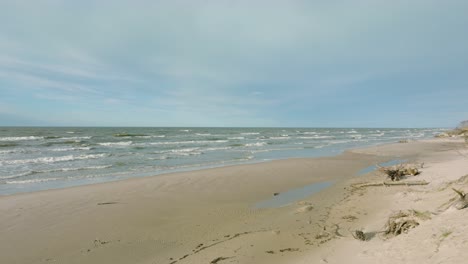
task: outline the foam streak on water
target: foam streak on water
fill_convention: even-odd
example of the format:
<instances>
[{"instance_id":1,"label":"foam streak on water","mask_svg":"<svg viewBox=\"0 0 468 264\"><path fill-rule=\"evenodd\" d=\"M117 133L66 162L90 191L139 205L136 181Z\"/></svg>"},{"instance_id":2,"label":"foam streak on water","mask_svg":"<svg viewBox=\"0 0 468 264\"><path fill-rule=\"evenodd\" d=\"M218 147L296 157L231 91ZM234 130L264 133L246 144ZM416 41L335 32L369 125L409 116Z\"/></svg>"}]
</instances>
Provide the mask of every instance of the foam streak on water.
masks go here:
<instances>
[{"instance_id":1,"label":"foam streak on water","mask_svg":"<svg viewBox=\"0 0 468 264\"><path fill-rule=\"evenodd\" d=\"M101 182L133 177L154 175L168 172L192 170L197 169L296 157L312 157L338 154L346 149L384 143L395 142L402 139L418 139L431 137L443 129L406 129L312 128L0 128L0 194L7 194Z\"/></svg>"}]
</instances>

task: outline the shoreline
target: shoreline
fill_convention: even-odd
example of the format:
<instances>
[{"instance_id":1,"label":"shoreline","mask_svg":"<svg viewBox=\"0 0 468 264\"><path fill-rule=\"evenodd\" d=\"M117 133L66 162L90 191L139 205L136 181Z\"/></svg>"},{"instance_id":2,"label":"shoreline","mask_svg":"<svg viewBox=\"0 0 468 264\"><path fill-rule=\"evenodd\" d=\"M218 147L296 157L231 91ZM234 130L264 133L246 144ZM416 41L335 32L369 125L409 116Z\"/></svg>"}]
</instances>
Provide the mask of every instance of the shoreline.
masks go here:
<instances>
[{"instance_id":1,"label":"shoreline","mask_svg":"<svg viewBox=\"0 0 468 264\"><path fill-rule=\"evenodd\" d=\"M327 223L331 208L336 208L348 197L344 190L353 179L365 179L355 174L360 170L391 158L406 156L414 160L422 154L412 148L416 146L426 152L431 149L446 151L453 149L453 142L443 143L439 141L433 144L425 142L383 145L348 151L334 157L304 158L279 160L168 174L36 192L0 196L0 231L5 234L0 240L0 244L6 251L0 259L3 263L47 263L53 261L61 263L208 263L217 257L229 258L224 262L243 263L287 263L299 256L305 256L321 246L313 238ZM252 209L253 204L279 193L326 180L335 180L335 184L304 200L281 208L265 209ZM19 245L29 250L19 252ZM322 243L335 243L331 240Z\"/></svg>"},{"instance_id":2,"label":"shoreline","mask_svg":"<svg viewBox=\"0 0 468 264\"><path fill-rule=\"evenodd\" d=\"M310 158L324 156L333 156L350 149L394 142L401 138L411 139L427 137L442 129L358 129L348 128L327 130L318 128L298 129L267 129L251 128L247 129L221 128L209 130L205 129L182 130L161 128L141 129L84 129L73 131L49 128L51 129L5 130L0 137L0 164L2 168L0 178L0 194L4 195L42 190L63 188L80 185L85 185L138 177L148 177L170 173L198 170L242 164L248 164L293 158Z\"/></svg>"},{"instance_id":3,"label":"shoreline","mask_svg":"<svg viewBox=\"0 0 468 264\"><path fill-rule=\"evenodd\" d=\"M395 142L388 143L378 143L356 148L344 149L339 152L334 153L318 154L313 156L297 157L280 158L260 160L254 160L246 162L227 164L229 165L216 165L210 166L210 165L191 168L181 168L169 171L165 171L155 174L150 174L150 173L140 176L126 176L115 179L112 179L108 177L96 178L96 182L83 181L83 183L73 184L59 184L59 187L50 187L38 188L31 190L2 194L0 192L0 197L6 196L48 191L55 190L72 188L93 185L104 184L114 182L118 182L142 178L149 178L191 172L196 172L214 169L227 168L238 166L260 164L279 161L322 158L339 156L340 155L347 152L354 152L360 149L365 149L380 146L398 144ZM75 179L71 181L79 182L84 180L83 179ZM58 181L64 183L66 181L60 180ZM415 142L420 140L416 140Z\"/></svg>"}]
</instances>

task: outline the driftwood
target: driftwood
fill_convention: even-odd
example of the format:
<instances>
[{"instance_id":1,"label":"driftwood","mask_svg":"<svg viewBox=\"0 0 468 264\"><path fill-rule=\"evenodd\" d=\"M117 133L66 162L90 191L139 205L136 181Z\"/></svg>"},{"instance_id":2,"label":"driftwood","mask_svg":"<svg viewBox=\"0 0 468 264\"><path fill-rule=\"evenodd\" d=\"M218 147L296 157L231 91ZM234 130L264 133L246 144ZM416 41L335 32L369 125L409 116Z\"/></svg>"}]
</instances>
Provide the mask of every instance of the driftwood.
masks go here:
<instances>
[{"instance_id":1,"label":"driftwood","mask_svg":"<svg viewBox=\"0 0 468 264\"><path fill-rule=\"evenodd\" d=\"M428 212L422 212L414 210L407 210L405 211L400 211L390 216L385 226L384 234L388 237L391 237L399 235L403 233L407 233L409 230L414 228L418 226L421 220L427 220L431 218Z\"/></svg>"},{"instance_id":2,"label":"driftwood","mask_svg":"<svg viewBox=\"0 0 468 264\"><path fill-rule=\"evenodd\" d=\"M463 209L467 207L468 207L468 200L466 195L467 194L462 191L458 190L454 188L451 189L456 192L460 197L458 201L454 203L454 207L459 210Z\"/></svg>"},{"instance_id":3,"label":"driftwood","mask_svg":"<svg viewBox=\"0 0 468 264\"><path fill-rule=\"evenodd\" d=\"M223 260L225 260L233 257L218 257L214 259L209 263L211 264L215 264Z\"/></svg>"},{"instance_id":4,"label":"driftwood","mask_svg":"<svg viewBox=\"0 0 468 264\"><path fill-rule=\"evenodd\" d=\"M401 164L397 166L384 167L378 166L377 166L381 172L385 173L392 181L398 181L408 175L415 176L421 173L420 172L416 167L409 166L405 166Z\"/></svg>"},{"instance_id":5,"label":"driftwood","mask_svg":"<svg viewBox=\"0 0 468 264\"><path fill-rule=\"evenodd\" d=\"M352 185L352 187L359 188L375 186L406 186L421 185L425 185L429 184L429 182L422 180L424 181L416 181L396 182L376 182L366 183L356 184Z\"/></svg>"}]
</instances>

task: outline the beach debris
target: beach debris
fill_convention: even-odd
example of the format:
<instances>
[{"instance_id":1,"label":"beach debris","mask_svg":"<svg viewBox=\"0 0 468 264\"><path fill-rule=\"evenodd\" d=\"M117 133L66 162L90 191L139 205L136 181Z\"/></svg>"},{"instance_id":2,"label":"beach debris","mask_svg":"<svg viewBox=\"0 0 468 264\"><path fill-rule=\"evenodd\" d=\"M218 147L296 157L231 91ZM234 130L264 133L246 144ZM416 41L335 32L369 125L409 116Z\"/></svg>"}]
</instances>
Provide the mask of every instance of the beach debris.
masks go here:
<instances>
[{"instance_id":1,"label":"beach debris","mask_svg":"<svg viewBox=\"0 0 468 264\"><path fill-rule=\"evenodd\" d=\"M408 143L410 142L406 139L402 140L399 140L398 143Z\"/></svg>"},{"instance_id":2,"label":"beach debris","mask_svg":"<svg viewBox=\"0 0 468 264\"><path fill-rule=\"evenodd\" d=\"M101 240L99 239L95 239L94 242L94 246L97 247L101 245L104 245L110 243L110 241Z\"/></svg>"},{"instance_id":3,"label":"beach debris","mask_svg":"<svg viewBox=\"0 0 468 264\"><path fill-rule=\"evenodd\" d=\"M377 165L380 171L384 173L393 181L398 181L408 175L415 176L421 173L420 172L415 166L401 164L397 166L383 167Z\"/></svg>"},{"instance_id":4,"label":"beach debris","mask_svg":"<svg viewBox=\"0 0 468 264\"><path fill-rule=\"evenodd\" d=\"M459 210L463 209L468 207L466 204L468 199L466 194L465 192L450 186L455 184L458 186L462 185L465 186L468 184L468 174L454 181L446 183L444 187L443 185L439 190L439 191L443 191L449 187L451 187L451 189L457 193L457 196L455 196L450 199L446 202L439 206L434 214L439 214L443 212L444 212L450 208L454 207Z\"/></svg>"},{"instance_id":5,"label":"beach debris","mask_svg":"<svg viewBox=\"0 0 468 264\"><path fill-rule=\"evenodd\" d=\"M211 264L215 264L223 260L229 259L233 257L218 257L214 259L209 263Z\"/></svg>"},{"instance_id":6,"label":"beach debris","mask_svg":"<svg viewBox=\"0 0 468 264\"><path fill-rule=\"evenodd\" d=\"M115 202L111 201L113 202L105 202L97 203L97 205L109 205L116 204L119 202Z\"/></svg>"},{"instance_id":7,"label":"beach debris","mask_svg":"<svg viewBox=\"0 0 468 264\"><path fill-rule=\"evenodd\" d=\"M454 188L451 189L456 192L460 197L459 200L454 203L454 207L459 210L463 209L468 207L468 200L465 192L458 190Z\"/></svg>"},{"instance_id":8,"label":"beach debris","mask_svg":"<svg viewBox=\"0 0 468 264\"><path fill-rule=\"evenodd\" d=\"M292 252L299 251L299 248L284 248L286 249L282 249L278 250L282 253L285 252Z\"/></svg>"},{"instance_id":9,"label":"beach debris","mask_svg":"<svg viewBox=\"0 0 468 264\"><path fill-rule=\"evenodd\" d=\"M353 184L352 187L357 188L369 187L374 186L406 186L423 185L427 185L430 183L428 182L423 180L421 181L410 181L390 182L377 182L363 183Z\"/></svg>"},{"instance_id":10,"label":"beach debris","mask_svg":"<svg viewBox=\"0 0 468 264\"><path fill-rule=\"evenodd\" d=\"M272 195L275 196L277 196L281 193L277 192L276 192Z\"/></svg>"},{"instance_id":11,"label":"beach debris","mask_svg":"<svg viewBox=\"0 0 468 264\"><path fill-rule=\"evenodd\" d=\"M406 210L404 211L400 211L395 213L390 216L385 226L384 234L388 237L392 237L397 236L404 233L408 233L410 229L412 229L418 226L420 220L426 220L430 218L426 213L422 213L418 211L414 210Z\"/></svg>"},{"instance_id":12,"label":"beach debris","mask_svg":"<svg viewBox=\"0 0 468 264\"><path fill-rule=\"evenodd\" d=\"M286 248L278 250L278 251L282 253L287 252L292 252L299 251L299 248ZM275 254L275 251L271 250L267 250L269 251L265 251L266 253L271 254Z\"/></svg>"},{"instance_id":13,"label":"beach debris","mask_svg":"<svg viewBox=\"0 0 468 264\"><path fill-rule=\"evenodd\" d=\"M351 232L352 236L356 239L362 241L367 241L367 238L365 233L361 230L356 230L353 232Z\"/></svg>"}]
</instances>

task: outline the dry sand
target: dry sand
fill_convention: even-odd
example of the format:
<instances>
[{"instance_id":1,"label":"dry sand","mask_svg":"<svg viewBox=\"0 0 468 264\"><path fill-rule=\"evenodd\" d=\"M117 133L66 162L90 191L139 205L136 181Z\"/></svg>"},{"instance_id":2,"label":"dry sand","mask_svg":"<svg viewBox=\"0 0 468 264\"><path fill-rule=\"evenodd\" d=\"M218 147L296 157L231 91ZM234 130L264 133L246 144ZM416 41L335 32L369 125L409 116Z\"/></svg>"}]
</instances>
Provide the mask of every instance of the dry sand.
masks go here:
<instances>
[{"instance_id":1,"label":"dry sand","mask_svg":"<svg viewBox=\"0 0 468 264\"><path fill-rule=\"evenodd\" d=\"M465 215L468 210L457 210L450 208L444 211L439 207L455 196L449 187L453 185L468 192L465 181L456 181L468 173L468 151L461 140L433 140L403 144L393 144L351 151L338 156L312 159L292 159L256 164L236 166L134 179L108 183L0 197L0 263L222 263L383 263L387 262L398 263L458 263L467 257L468 227ZM422 174L415 177L432 182L428 186L398 187L372 187L357 191L350 187L350 183L385 179L374 172L359 177L357 172L368 166L397 158L426 163ZM372 233L382 229L389 214L402 208L425 210L437 213L407 234L385 240L377 235L369 241L364 242L353 239L348 230L361 228ZM324 181L333 181L334 185L304 199L280 208L256 209L255 204L292 189Z\"/></svg>"},{"instance_id":2,"label":"dry sand","mask_svg":"<svg viewBox=\"0 0 468 264\"><path fill-rule=\"evenodd\" d=\"M449 263L453 264L468 263L468 223L467 218L468 208L458 211L453 205L454 200L458 200L458 195L451 189L454 188L468 192L468 148L461 139L438 139L401 145L396 144L355 151L360 153L375 154L411 154L411 148L424 150L414 157L414 161L420 164L424 162L421 174L405 180L425 180L430 184L423 186L368 187L364 189L354 189L348 198L331 209L328 221L338 223L341 231L344 236L332 241L325 246L309 252L306 256L302 256L292 263L393 263ZM395 237L388 237L383 233L386 223L391 215L402 210L414 210L418 216L419 226ZM360 179L354 179L349 182L371 182L383 180L379 173L371 173ZM367 235L368 241L361 241L354 239L350 231L361 230Z\"/></svg>"}]
</instances>

